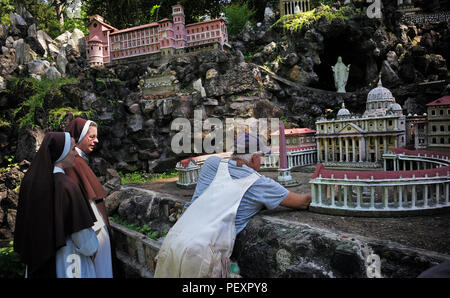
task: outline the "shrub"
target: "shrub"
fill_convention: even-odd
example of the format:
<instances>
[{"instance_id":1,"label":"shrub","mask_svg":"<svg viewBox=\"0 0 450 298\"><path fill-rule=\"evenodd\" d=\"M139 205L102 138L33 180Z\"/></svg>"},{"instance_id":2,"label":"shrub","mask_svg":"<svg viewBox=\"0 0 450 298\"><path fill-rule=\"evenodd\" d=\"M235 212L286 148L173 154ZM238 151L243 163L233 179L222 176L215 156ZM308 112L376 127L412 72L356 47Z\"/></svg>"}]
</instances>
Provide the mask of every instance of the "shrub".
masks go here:
<instances>
[{"instance_id":1,"label":"shrub","mask_svg":"<svg viewBox=\"0 0 450 298\"><path fill-rule=\"evenodd\" d=\"M13 250L13 242L11 241L8 247L0 248L0 279L7 278L23 278L25 271L25 265L20 261L20 257L18 253Z\"/></svg>"},{"instance_id":2,"label":"shrub","mask_svg":"<svg viewBox=\"0 0 450 298\"><path fill-rule=\"evenodd\" d=\"M249 8L247 2L241 3L235 3L224 7L224 11L227 22L227 29L229 34L233 36L238 35L247 22L254 24L254 16L256 11Z\"/></svg>"},{"instance_id":3,"label":"shrub","mask_svg":"<svg viewBox=\"0 0 450 298\"><path fill-rule=\"evenodd\" d=\"M74 78L63 78L56 80L50 80L45 78L40 81L36 79L32 78L27 78L23 80L32 84L33 95L23 102L19 107L14 110L14 118L21 111L26 111L25 115L24 115L18 119L18 123L20 128L25 126L29 126L33 127L37 126L35 122L35 112L37 108L43 108L44 98L51 92L59 92L61 86L68 84L76 83L78 81ZM14 83L13 81L10 83Z\"/></svg>"},{"instance_id":4,"label":"shrub","mask_svg":"<svg viewBox=\"0 0 450 298\"><path fill-rule=\"evenodd\" d=\"M179 176L177 171L169 171L162 173L153 175L150 179L147 174L143 171L137 171L135 172L129 173L125 173L119 172L119 176L121 177L121 184L123 185L133 183L140 183L157 180L160 179L165 179Z\"/></svg>"},{"instance_id":5,"label":"shrub","mask_svg":"<svg viewBox=\"0 0 450 298\"><path fill-rule=\"evenodd\" d=\"M343 6L339 9L335 10L331 8L327 5L322 5L310 11L297 13L297 14L286 15L280 18L277 22L272 25L272 27L278 25L276 24L282 23L284 30L293 31L299 32L304 26L308 26L312 23L319 20L323 17L329 22L337 18L347 21L349 20L351 16L360 13L360 9L355 9L349 6Z\"/></svg>"}]
</instances>

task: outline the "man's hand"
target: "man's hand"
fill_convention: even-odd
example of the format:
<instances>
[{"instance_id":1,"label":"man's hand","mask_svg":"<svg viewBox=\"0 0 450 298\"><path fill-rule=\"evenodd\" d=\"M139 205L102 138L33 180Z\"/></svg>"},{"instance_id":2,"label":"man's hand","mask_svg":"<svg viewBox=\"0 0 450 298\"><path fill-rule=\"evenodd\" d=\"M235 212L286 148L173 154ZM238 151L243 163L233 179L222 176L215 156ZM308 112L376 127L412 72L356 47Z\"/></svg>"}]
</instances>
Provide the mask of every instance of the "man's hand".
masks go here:
<instances>
[{"instance_id":1,"label":"man's hand","mask_svg":"<svg viewBox=\"0 0 450 298\"><path fill-rule=\"evenodd\" d=\"M289 192L288 196L279 204L282 206L297 209L307 209L309 205L311 202L312 198L311 194L298 194L293 192Z\"/></svg>"}]
</instances>

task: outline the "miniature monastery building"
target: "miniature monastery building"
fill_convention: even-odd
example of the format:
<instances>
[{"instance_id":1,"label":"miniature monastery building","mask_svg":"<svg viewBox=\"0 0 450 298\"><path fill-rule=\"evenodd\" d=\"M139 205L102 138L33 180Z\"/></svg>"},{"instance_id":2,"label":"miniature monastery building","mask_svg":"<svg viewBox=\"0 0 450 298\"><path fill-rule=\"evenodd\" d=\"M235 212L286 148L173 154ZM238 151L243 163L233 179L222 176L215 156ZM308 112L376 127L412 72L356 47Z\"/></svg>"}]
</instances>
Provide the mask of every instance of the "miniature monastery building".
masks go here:
<instances>
[{"instance_id":1,"label":"miniature monastery building","mask_svg":"<svg viewBox=\"0 0 450 298\"><path fill-rule=\"evenodd\" d=\"M318 162L342 163L344 162L351 166L365 166L360 163L371 163L374 168L382 161L382 155L393 148L402 147L405 145L405 117L402 113L402 109L400 105L396 103L392 94L388 89L383 87L380 79L377 87L370 91L367 97L366 110L362 116L352 116L343 103L341 108L338 112L337 119L328 120L324 118L319 119L316 123L316 134Z\"/></svg>"},{"instance_id":2,"label":"miniature monastery building","mask_svg":"<svg viewBox=\"0 0 450 298\"><path fill-rule=\"evenodd\" d=\"M106 64L123 61L125 59L142 56L159 55L162 57L174 55L180 55L200 48L211 47L222 48L228 43L228 35L225 20L221 18L185 25L185 17L183 5L174 5L172 8L172 20L167 18L148 24L124 29L120 30L104 22L104 18L98 15L90 16L89 35L87 39L87 57L91 66L102 66Z\"/></svg>"},{"instance_id":3,"label":"miniature monastery building","mask_svg":"<svg viewBox=\"0 0 450 298\"><path fill-rule=\"evenodd\" d=\"M428 124L427 122L428 130L427 134L428 140L428 149L438 151L445 151L450 152L450 96L447 95L434 101L427 104Z\"/></svg>"}]
</instances>

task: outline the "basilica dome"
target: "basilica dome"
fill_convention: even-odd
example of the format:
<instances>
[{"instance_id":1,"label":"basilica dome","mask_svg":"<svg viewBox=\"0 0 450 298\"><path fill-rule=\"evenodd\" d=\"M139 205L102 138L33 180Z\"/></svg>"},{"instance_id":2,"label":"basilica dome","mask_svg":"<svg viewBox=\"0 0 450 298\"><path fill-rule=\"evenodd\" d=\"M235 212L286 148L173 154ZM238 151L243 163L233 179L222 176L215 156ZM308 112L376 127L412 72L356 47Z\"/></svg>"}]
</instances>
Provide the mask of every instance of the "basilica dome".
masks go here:
<instances>
[{"instance_id":1,"label":"basilica dome","mask_svg":"<svg viewBox=\"0 0 450 298\"><path fill-rule=\"evenodd\" d=\"M395 99L392 94L390 90L382 86L382 84L381 79L380 79L377 87L371 90L368 94L367 98L367 102L371 102L376 101L376 102L381 101L387 101L392 102L390 101L395 101Z\"/></svg>"},{"instance_id":2,"label":"basilica dome","mask_svg":"<svg viewBox=\"0 0 450 298\"><path fill-rule=\"evenodd\" d=\"M338 118L342 117L346 117L351 115L348 109L345 108L345 105L343 101L341 109L339 109L337 116Z\"/></svg>"},{"instance_id":3,"label":"basilica dome","mask_svg":"<svg viewBox=\"0 0 450 298\"><path fill-rule=\"evenodd\" d=\"M381 77L380 78L377 87L373 89L368 93L366 105L366 110L362 116L385 116L387 111L392 105L396 104L395 99L392 94L390 90L382 86Z\"/></svg>"}]
</instances>

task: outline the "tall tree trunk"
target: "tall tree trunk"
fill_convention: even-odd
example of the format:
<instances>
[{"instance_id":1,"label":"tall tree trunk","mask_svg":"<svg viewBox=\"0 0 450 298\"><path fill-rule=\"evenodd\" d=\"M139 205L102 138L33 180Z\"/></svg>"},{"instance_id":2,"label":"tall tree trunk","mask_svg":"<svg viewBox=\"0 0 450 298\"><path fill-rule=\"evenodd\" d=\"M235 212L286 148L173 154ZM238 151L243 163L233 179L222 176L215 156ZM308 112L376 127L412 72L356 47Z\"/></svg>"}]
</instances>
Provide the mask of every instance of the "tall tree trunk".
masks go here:
<instances>
[{"instance_id":1,"label":"tall tree trunk","mask_svg":"<svg viewBox=\"0 0 450 298\"><path fill-rule=\"evenodd\" d=\"M57 16L57 18L60 24L60 32L62 33L64 30L64 19L63 12L64 2L63 4L61 0L57 0L55 1Z\"/></svg>"}]
</instances>

